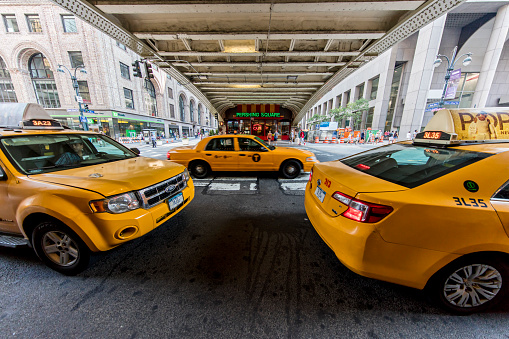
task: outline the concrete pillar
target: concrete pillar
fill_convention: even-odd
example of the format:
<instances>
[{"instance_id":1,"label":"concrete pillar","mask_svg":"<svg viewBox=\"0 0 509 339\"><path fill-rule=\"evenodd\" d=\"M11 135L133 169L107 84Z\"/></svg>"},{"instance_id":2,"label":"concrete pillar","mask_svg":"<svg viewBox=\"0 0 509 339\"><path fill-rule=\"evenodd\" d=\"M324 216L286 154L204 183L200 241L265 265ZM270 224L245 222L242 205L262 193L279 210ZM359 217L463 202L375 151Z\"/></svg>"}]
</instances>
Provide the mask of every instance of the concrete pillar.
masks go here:
<instances>
[{"instance_id":1,"label":"concrete pillar","mask_svg":"<svg viewBox=\"0 0 509 339\"><path fill-rule=\"evenodd\" d=\"M409 132L416 130L420 131L429 90L431 85L433 74L433 64L438 53L446 20L445 15L422 28L419 32L411 70L404 108L401 120L399 135L403 137Z\"/></svg>"},{"instance_id":2,"label":"concrete pillar","mask_svg":"<svg viewBox=\"0 0 509 339\"><path fill-rule=\"evenodd\" d=\"M496 16L494 25L484 57L475 92L474 93L472 101L472 107L482 108L485 107L493 81L508 32L509 24L509 5L505 5L499 9ZM479 57L474 55L473 54L472 58Z\"/></svg>"},{"instance_id":3,"label":"concrete pillar","mask_svg":"<svg viewBox=\"0 0 509 339\"><path fill-rule=\"evenodd\" d=\"M377 97L375 103L375 107L373 116L372 129L376 130L379 129L383 130L385 125L386 118L389 105L391 86L397 54L397 48L391 48L380 56L382 59L380 68L386 71L381 71L380 73Z\"/></svg>"}]
</instances>

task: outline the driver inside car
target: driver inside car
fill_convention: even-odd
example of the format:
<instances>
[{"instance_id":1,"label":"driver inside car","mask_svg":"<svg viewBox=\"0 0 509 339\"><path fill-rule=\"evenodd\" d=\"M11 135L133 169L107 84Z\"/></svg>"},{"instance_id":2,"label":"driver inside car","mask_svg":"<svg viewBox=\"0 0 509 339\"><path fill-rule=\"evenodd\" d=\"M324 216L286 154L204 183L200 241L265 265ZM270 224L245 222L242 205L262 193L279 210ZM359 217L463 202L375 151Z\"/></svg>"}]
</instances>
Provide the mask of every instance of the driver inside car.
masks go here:
<instances>
[{"instance_id":1,"label":"driver inside car","mask_svg":"<svg viewBox=\"0 0 509 339\"><path fill-rule=\"evenodd\" d=\"M69 165L78 163L82 161L83 159L83 141L80 139L74 139L69 142L70 146L70 151L68 151L62 154L59 159L55 162L55 165Z\"/></svg>"}]
</instances>

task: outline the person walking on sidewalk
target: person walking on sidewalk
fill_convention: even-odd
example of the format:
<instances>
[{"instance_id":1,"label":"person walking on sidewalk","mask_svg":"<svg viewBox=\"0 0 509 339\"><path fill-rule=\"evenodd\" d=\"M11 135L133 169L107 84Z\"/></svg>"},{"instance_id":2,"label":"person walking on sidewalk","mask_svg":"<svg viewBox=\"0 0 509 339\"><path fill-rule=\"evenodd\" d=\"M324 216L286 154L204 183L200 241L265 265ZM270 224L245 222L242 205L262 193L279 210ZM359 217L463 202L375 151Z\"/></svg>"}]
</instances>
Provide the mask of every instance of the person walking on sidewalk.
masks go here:
<instances>
[{"instance_id":1,"label":"person walking on sidewalk","mask_svg":"<svg viewBox=\"0 0 509 339\"><path fill-rule=\"evenodd\" d=\"M269 129L269 131L267 135L268 144L270 145L272 140L272 133Z\"/></svg>"},{"instance_id":2,"label":"person walking on sidewalk","mask_svg":"<svg viewBox=\"0 0 509 339\"><path fill-rule=\"evenodd\" d=\"M157 144L155 135L152 135L151 139L152 143L152 147L155 148L156 148L156 146Z\"/></svg>"},{"instance_id":3,"label":"person walking on sidewalk","mask_svg":"<svg viewBox=\"0 0 509 339\"><path fill-rule=\"evenodd\" d=\"M300 134L299 145L300 145L302 141L303 145L305 145L305 134L304 130L301 130Z\"/></svg>"}]
</instances>

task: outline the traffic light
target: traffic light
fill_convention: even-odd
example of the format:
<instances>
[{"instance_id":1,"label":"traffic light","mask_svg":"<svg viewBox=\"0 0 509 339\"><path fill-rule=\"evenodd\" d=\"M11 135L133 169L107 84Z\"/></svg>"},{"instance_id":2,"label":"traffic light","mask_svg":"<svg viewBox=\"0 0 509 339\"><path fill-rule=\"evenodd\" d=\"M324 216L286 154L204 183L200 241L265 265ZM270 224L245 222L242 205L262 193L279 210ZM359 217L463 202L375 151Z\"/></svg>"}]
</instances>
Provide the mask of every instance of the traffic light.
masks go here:
<instances>
[{"instance_id":1,"label":"traffic light","mask_svg":"<svg viewBox=\"0 0 509 339\"><path fill-rule=\"evenodd\" d=\"M140 67L140 63L137 59L136 61L132 63L133 71L133 76L136 77L142 78L142 75Z\"/></svg>"},{"instance_id":2,"label":"traffic light","mask_svg":"<svg viewBox=\"0 0 509 339\"><path fill-rule=\"evenodd\" d=\"M152 70L152 66L147 62L143 63L145 64L146 76L148 78L154 78L153 72Z\"/></svg>"},{"instance_id":3,"label":"traffic light","mask_svg":"<svg viewBox=\"0 0 509 339\"><path fill-rule=\"evenodd\" d=\"M217 121L218 117L218 113L215 113L215 118Z\"/></svg>"},{"instance_id":4,"label":"traffic light","mask_svg":"<svg viewBox=\"0 0 509 339\"><path fill-rule=\"evenodd\" d=\"M88 104L85 104L84 107L84 111L86 112L90 111L89 110Z\"/></svg>"}]
</instances>

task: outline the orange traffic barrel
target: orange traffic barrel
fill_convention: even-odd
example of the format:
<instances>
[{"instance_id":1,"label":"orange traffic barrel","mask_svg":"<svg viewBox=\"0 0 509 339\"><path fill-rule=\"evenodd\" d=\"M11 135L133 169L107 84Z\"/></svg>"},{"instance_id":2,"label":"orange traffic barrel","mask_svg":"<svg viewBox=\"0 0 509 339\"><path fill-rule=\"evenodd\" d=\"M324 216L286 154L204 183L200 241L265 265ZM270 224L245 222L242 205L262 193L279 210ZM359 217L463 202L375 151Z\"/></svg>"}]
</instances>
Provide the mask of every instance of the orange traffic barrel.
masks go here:
<instances>
[{"instance_id":1,"label":"orange traffic barrel","mask_svg":"<svg viewBox=\"0 0 509 339\"><path fill-rule=\"evenodd\" d=\"M340 137L340 143L344 143L344 137Z\"/></svg>"},{"instance_id":2,"label":"orange traffic barrel","mask_svg":"<svg viewBox=\"0 0 509 339\"><path fill-rule=\"evenodd\" d=\"M326 136L324 141L323 142L323 143L327 143L328 145L329 141L327 136Z\"/></svg>"},{"instance_id":3,"label":"orange traffic barrel","mask_svg":"<svg viewBox=\"0 0 509 339\"><path fill-rule=\"evenodd\" d=\"M317 136L316 135L314 143L319 143L319 137Z\"/></svg>"},{"instance_id":4,"label":"orange traffic barrel","mask_svg":"<svg viewBox=\"0 0 509 339\"><path fill-rule=\"evenodd\" d=\"M337 144L337 140L335 136L333 136L331 142L333 144Z\"/></svg>"}]
</instances>

